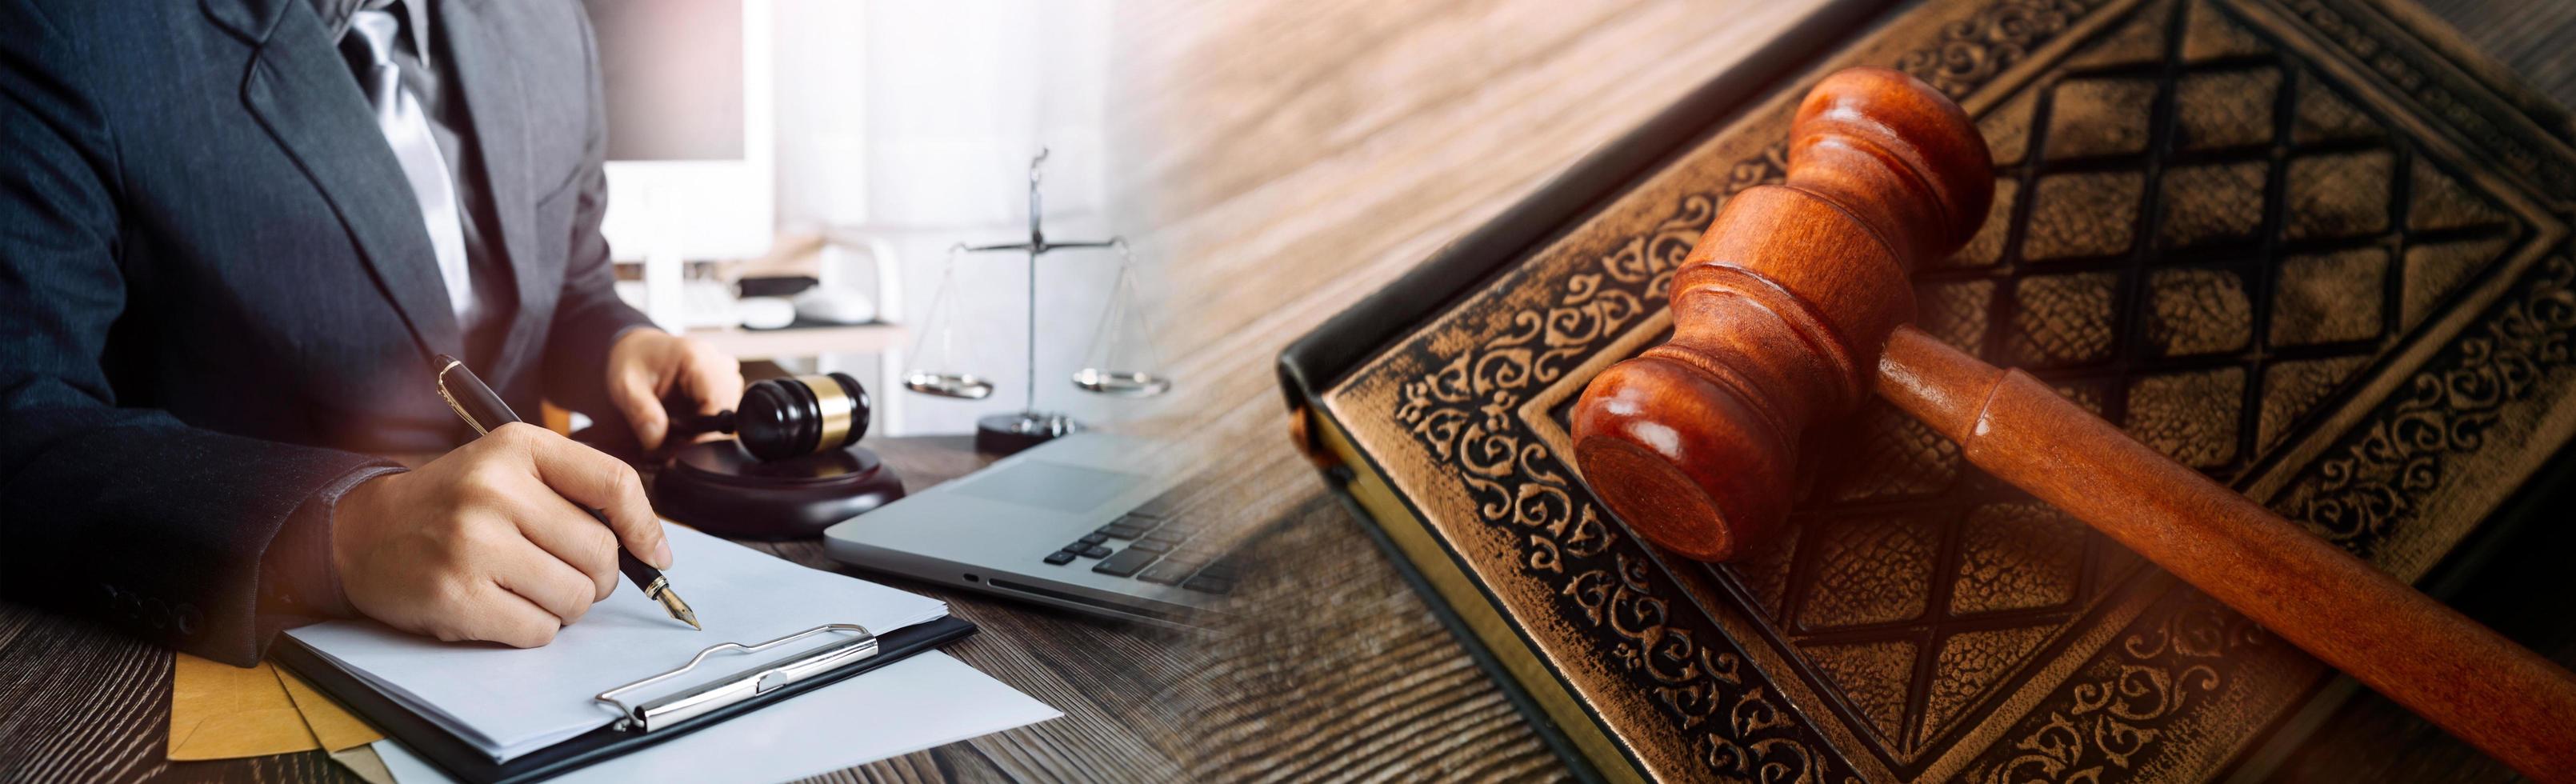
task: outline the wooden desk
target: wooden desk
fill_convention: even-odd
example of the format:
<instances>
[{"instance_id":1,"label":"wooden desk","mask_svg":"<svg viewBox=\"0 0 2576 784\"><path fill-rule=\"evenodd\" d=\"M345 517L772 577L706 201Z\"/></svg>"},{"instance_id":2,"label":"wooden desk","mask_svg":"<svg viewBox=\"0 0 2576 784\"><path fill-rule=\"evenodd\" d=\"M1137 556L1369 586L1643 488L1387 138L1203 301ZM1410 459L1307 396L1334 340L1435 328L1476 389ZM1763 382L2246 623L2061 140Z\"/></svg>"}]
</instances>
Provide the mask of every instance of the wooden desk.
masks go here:
<instances>
[{"instance_id":1,"label":"wooden desk","mask_svg":"<svg viewBox=\"0 0 2576 784\"><path fill-rule=\"evenodd\" d=\"M1157 419L1185 423L1208 454L1211 482L1252 556L1238 606L1259 610L1238 628L1198 635L1161 632L940 592L986 632L953 648L961 659L1065 710L1067 718L834 774L832 780L1279 780L1543 778L1559 766L1289 447L1269 362L1282 345L1523 196L1583 152L1634 125L1777 30L1788 4L1748 2L1735 9L1656 1L1324 2L1137 3L1115 11L1105 213L1134 239L1152 290L1187 293L1159 314L1180 392ZM174 766L164 762L170 655L94 626L0 603L0 778L340 779L341 772L317 754ZM2283 772L2288 780L2506 780L2505 770L2380 699L2366 695L2343 708ZM2576 584L2558 575L2576 531L2541 532L2470 579L2454 604L2563 663L2576 663L2576 628L2559 609L2576 603ZM2576 100L2576 4L2435 0L2427 3L2485 50L2564 103ZM890 463L921 483L980 465L959 439L902 439L883 445ZM779 548L782 555L820 565L816 545Z\"/></svg>"}]
</instances>

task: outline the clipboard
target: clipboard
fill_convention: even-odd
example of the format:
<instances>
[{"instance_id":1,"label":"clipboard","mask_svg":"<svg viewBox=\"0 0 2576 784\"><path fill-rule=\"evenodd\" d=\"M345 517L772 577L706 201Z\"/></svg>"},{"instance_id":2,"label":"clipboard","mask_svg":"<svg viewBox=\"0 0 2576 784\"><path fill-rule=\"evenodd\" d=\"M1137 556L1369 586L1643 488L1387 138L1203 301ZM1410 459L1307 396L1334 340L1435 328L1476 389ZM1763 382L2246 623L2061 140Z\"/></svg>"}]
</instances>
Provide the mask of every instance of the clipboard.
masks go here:
<instances>
[{"instance_id":1,"label":"clipboard","mask_svg":"<svg viewBox=\"0 0 2576 784\"><path fill-rule=\"evenodd\" d=\"M496 762L471 743L396 703L325 659L299 639L282 634L271 648L273 658L455 779L474 784L512 784L538 781L658 744L971 635L978 630L973 623L950 616L876 635L851 624L826 624L758 644L723 643L704 649L691 660L661 674L606 689L595 698L621 714L612 723L504 762ZM633 692L693 675L720 654L762 652L836 633L843 639L795 656L700 682L697 686L648 700L632 699Z\"/></svg>"}]
</instances>

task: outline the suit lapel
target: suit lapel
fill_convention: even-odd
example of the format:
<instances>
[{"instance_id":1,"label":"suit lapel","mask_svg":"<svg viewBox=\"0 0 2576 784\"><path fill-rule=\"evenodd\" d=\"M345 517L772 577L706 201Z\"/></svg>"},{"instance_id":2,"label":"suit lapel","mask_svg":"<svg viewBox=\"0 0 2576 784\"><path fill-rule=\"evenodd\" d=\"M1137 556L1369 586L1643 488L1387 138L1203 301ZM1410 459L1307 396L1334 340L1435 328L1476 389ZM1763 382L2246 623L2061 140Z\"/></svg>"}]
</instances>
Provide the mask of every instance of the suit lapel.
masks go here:
<instances>
[{"instance_id":1,"label":"suit lapel","mask_svg":"<svg viewBox=\"0 0 2576 784\"><path fill-rule=\"evenodd\" d=\"M298 0L203 0L210 17L254 45L242 92L248 109L304 171L334 209L385 295L392 301L420 346L428 351L463 355L461 335L416 201L351 72L313 14Z\"/></svg>"},{"instance_id":2,"label":"suit lapel","mask_svg":"<svg viewBox=\"0 0 2576 784\"><path fill-rule=\"evenodd\" d=\"M445 64L461 90L478 146L501 237L491 250L499 254L514 283L518 303L493 365L510 368L532 355L527 344L541 327L536 306L539 285L533 221L536 183L532 182L531 147L524 93L499 24L475 0L442 0L436 7L439 17L436 27L446 38L450 58Z\"/></svg>"}]
</instances>

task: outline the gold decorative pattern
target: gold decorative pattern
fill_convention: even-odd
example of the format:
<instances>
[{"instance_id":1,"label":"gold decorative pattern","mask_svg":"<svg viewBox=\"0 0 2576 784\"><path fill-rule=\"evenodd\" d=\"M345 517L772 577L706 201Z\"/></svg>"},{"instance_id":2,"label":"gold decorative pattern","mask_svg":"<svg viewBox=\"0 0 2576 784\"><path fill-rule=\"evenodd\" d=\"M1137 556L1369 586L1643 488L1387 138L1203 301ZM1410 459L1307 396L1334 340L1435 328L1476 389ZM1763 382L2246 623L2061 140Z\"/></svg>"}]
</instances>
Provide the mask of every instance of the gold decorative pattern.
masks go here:
<instances>
[{"instance_id":1,"label":"gold decorative pattern","mask_svg":"<svg viewBox=\"0 0 2576 784\"><path fill-rule=\"evenodd\" d=\"M2099 8L2103 3L2078 0L2006 0L1983 7L1972 18L1943 27L1938 44L1900 57L1894 66L1953 96L1963 96L2024 59L2038 47L2066 30L2072 22Z\"/></svg>"},{"instance_id":2,"label":"gold decorative pattern","mask_svg":"<svg viewBox=\"0 0 2576 784\"><path fill-rule=\"evenodd\" d=\"M2380 83L2405 92L2414 105L2434 114L2447 128L2466 135L2480 151L2497 157L2495 171L2537 183L2567 183L2576 180L2576 163L2561 151L2544 151L2544 143L2535 141L2533 135L2500 127L2498 118L2511 115L2472 105L2470 97L2490 95L2487 90L2437 72L2443 59L2419 42L2391 35L2363 19L2378 12L2351 3L2326 0L2299 0L2289 3L2291 13L2330 44L2375 73Z\"/></svg>"},{"instance_id":3,"label":"gold decorative pattern","mask_svg":"<svg viewBox=\"0 0 2576 784\"><path fill-rule=\"evenodd\" d=\"M1716 774L1750 781L1841 781L1790 712L1724 639L1705 626L1676 628L1662 581L1604 519L1602 512L1544 445L1528 439L1511 414L1538 385L1559 381L1600 342L1663 303L1675 268L1715 214L1716 199L1694 195L1646 235L1631 238L1601 257L1593 271L1572 276L1555 306L1541 313L1520 312L1472 353L1461 353L1425 377L1404 383L1394 418L1441 460L1455 466L1481 520L1516 531L1525 568L1554 576L1574 618L1608 636L1607 658L1635 679L1685 732L1695 733L1696 757Z\"/></svg>"},{"instance_id":4,"label":"gold decorative pattern","mask_svg":"<svg viewBox=\"0 0 2576 784\"><path fill-rule=\"evenodd\" d=\"M1916 273L1920 325L1953 345L2025 369L2159 449L2239 487L2286 482L2259 496L2364 554L2397 546L2409 577L2473 526L2479 511L2411 506L2460 480L2445 460L2513 461L2485 454L2500 426L2517 445L2542 437L2512 413L2576 382L2567 348L2576 317L2568 262L2533 251L2564 236L2557 217L2530 206L2568 196L2517 189L2445 139L2414 139L2386 121L2428 94L2420 84L2347 83L2358 61L2372 78L2449 79L2409 60L2417 42L2380 43L2363 0L2127 0L2116 2L2003 1L1951 12L1922 48L1872 49L1974 109L1999 166L1996 211L1965 249ZM1807 488L1787 536L1738 563L1706 567L1654 553L1606 516L1561 457L1564 404L1602 366L1659 338L1672 272L1730 194L1782 178L1786 103L1775 103L1591 221L1627 232L1574 231L1363 368L1342 389L1384 412L1404 445L1356 427L1359 439L1410 478L1451 487L1468 501L1461 516L1425 515L1463 560L1502 564L1549 590L1555 617L1524 616L1525 633L1561 642L1558 668L1606 712L1635 695L1662 717L1709 778L1830 782L1856 778L2090 781L2208 777L2319 670L2085 528L1963 464L1954 445L1876 402L1808 439ZM2511 139L2537 157L2550 142ZM2322 12L2348 24L2306 28Z\"/></svg>"},{"instance_id":5,"label":"gold decorative pattern","mask_svg":"<svg viewBox=\"0 0 2576 784\"><path fill-rule=\"evenodd\" d=\"M2118 657L2094 661L2048 704L2033 712L2025 724L2031 731L2005 746L2010 756L1969 778L1989 784L2050 784L2120 780L2139 768L2165 732L2158 726L2173 715L2195 709L2222 686L2229 668L2228 654L2241 647L2271 644L2262 628L2194 592L2176 608L2158 614L2158 621L2126 635L2117 646Z\"/></svg>"},{"instance_id":6,"label":"gold decorative pattern","mask_svg":"<svg viewBox=\"0 0 2576 784\"><path fill-rule=\"evenodd\" d=\"M2425 513L2419 500L2444 480L2444 458L2481 449L2509 405L2525 401L2543 390L2559 390L2570 369L2572 345L2576 345L2576 266L2562 255L2546 259L2527 288L2446 352L2449 363L2414 374L2365 427L2359 428L2276 502L2275 508L2346 548L2367 555L2390 530Z\"/></svg>"}]
</instances>

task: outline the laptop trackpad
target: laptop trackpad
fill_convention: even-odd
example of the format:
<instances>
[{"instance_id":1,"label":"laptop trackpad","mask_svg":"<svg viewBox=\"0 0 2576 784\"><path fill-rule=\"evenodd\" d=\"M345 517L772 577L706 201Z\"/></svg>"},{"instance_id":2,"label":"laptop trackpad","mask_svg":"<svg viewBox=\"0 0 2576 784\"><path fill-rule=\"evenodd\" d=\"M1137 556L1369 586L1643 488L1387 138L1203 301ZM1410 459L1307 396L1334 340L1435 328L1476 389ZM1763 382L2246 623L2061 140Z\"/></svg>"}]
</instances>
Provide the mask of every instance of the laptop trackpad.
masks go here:
<instances>
[{"instance_id":1,"label":"laptop trackpad","mask_svg":"<svg viewBox=\"0 0 2576 784\"><path fill-rule=\"evenodd\" d=\"M964 482L957 490L972 496L1009 503L1069 513L1089 512L1134 487L1143 478L1123 473L1034 461L1021 463Z\"/></svg>"}]
</instances>

